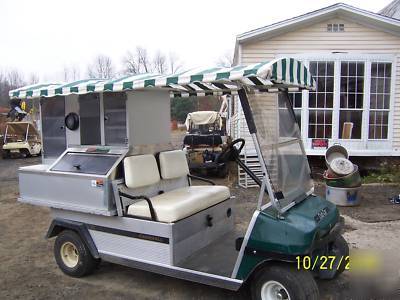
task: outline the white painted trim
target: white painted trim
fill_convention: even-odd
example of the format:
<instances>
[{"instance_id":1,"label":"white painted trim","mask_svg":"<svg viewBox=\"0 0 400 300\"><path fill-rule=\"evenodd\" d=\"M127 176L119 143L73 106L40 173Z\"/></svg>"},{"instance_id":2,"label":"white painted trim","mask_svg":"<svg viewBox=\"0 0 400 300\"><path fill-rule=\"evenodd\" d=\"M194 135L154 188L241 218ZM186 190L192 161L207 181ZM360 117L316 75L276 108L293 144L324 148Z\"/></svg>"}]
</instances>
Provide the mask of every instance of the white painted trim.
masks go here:
<instances>
[{"instance_id":1,"label":"white painted trim","mask_svg":"<svg viewBox=\"0 0 400 300\"><path fill-rule=\"evenodd\" d=\"M392 67L391 81L390 104L390 108L388 120L388 139L391 143L391 148L393 151L393 141L394 131L393 127L394 115L396 97L396 91L397 71L398 73L397 66L397 59L400 59L400 58L395 57L393 58ZM396 152L398 156L400 153Z\"/></svg>"}]
</instances>

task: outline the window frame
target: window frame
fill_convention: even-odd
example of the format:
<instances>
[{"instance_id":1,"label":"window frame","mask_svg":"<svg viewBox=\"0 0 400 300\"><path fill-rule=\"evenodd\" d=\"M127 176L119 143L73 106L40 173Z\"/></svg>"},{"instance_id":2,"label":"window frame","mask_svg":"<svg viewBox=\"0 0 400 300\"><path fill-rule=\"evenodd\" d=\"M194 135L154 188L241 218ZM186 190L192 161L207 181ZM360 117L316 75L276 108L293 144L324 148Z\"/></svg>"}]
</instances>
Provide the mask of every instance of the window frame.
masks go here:
<instances>
[{"instance_id":1,"label":"window frame","mask_svg":"<svg viewBox=\"0 0 400 300\"><path fill-rule=\"evenodd\" d=\"M396 56L392 54L332 53L317 52L313 53L303 53L305 54L292 53L290 56L303 62L308 69L310 61L335 61L334 76L335 80L334 89L334 101L332 121L332 137L329 139L330 143L342 143L350 147L354 144L353 150L357 153L361 153L365 150L377 151L377 145L382 143L390 148L390 152L394 151L391 144L393 140L393 116L396 87L395 85L397 76L397 71ZM359 61L365 63L364 70L364 90L361 139L339 139L339 121L340 99L340 63L343 61ZM371 62L386 63L391 63L391 76L389 114L388 119L388 133L386 139L369 139L368 133L369 125L371 70ZM302 123L301 132L308 154L315 153L311 146L311 140L313 139L308 137L309 115L309 91L303 89L303 94L301 120ZM287 57L288 54L280 54L276 57Z\"/></svg>"},{"instance_id":2,"label":"window frame","mask_svg":"<svg viewBox=\"0 0 400 300\"><path fill-rule=\"evenodd\" d=\"M376 60L372 60L370 63L369 73L370 81L368 82L372 83L372 78L380 78L379 76L373 77L372 74L372 64L391 64L391 72L390 77L383 76L383 79L390 78L389 93L389 104L388 108L384 108L380 109L376 108L370 108L371 94L371 87L369 87L369 100L368 107L369 105L368 114L367 141L386 141L391 140L390 134L393 130L390 125L392 121L393 104L394 98L393 93L394 91L393 86L395 83L396 79L394 75L395 73L394 67L394 62L380 61ZM370 124L369 120L371 112L388 112L387 130L387 134L386 138L370 138L369 132ZM383 96L388 93L382 93ZM377 95L379 94L375 93Z\"/></svg>"}]
</instances>

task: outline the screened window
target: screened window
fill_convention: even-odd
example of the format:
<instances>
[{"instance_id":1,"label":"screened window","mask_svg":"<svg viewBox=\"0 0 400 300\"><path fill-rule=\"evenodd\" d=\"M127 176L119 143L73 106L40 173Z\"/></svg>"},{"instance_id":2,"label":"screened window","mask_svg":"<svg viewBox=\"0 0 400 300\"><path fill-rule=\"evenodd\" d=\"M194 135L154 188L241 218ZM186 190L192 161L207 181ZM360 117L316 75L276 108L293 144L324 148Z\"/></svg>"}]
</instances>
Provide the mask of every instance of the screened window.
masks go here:
<instances>
[{"instance_id":1,"label":"screened window","mask_svg":"<svg viewBox=\"0 0 400 300\"><path fill-rule=\"evenodd\" d=\"M289 95L289 99L290 99L292 103L295 116L300 129L301 129L301 119L302 99L302 93L301 91L299 92L292 92L288 93ZM279 109L286 109L285 102L285 101L281 94L280 93L278 98L279 102Z\"/></svg>"},{"instance_id":2,"label":"screened window","mask_svg":"<svg viewBox=\"0 0 400 300\"><path fill-rule=\"evenodd\" d=\"M364 92L364 84L365 62L349 62L343 61L341 64L340 89L340 102L339 125L339 138L344 139L361 139L362 119Z\"/></svg>"},{"instance_id":3,"label":"screened window","mask_svg":"<svg viewBox=\"0 0 400 300\"><path fill-rule=\"evenodd\" d=\"M316 90L309 93L309 127L308 134L309 138L332 138L332 117L334 85L334 61L310 61L310 71L317 83Z\"/></svg>"},{"instance_id":4,"label":"screened window","mask_svg":"<svg viewBox=\"0 0 400 300\"><path fill-rule=\"evenodd\" d=\"M388 135L388 120L390 105L391 77L391 63L381 63L375 62L371 64L371 78L370 101L369 124L369 139L387 139Z\"/></svg>"}]
</instances>

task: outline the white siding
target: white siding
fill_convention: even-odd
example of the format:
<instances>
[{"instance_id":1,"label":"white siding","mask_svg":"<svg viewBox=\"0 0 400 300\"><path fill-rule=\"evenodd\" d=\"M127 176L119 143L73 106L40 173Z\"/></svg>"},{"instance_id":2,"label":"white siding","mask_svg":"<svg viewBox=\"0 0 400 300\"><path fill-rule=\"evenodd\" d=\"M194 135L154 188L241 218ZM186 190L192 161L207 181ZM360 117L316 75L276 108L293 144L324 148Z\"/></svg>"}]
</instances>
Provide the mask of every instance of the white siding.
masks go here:
<instances>
[{"instance_id":1,"label":"white siding","mask_svg":"<svg viewBox=\"0 0 400 300\"><path fill-rule=\"evenodd\" d=\"M264 60L270 60L280 55L290 54L311 53L329 53L338 51L359 54L391 54L395 56L395 62L393 66L393 75L395 75L394 93L393 130L393 150L400 152L400 92L400 51L400 38L396 36L340 18L335 18L295 31L277 36L266 40L261 40L241 45L240 63L247 64L257 62ZM345 31L336 33L332 32L328 32L326 27L328 23L340 23L345 24Z\"/></svg>"}]
</instances>

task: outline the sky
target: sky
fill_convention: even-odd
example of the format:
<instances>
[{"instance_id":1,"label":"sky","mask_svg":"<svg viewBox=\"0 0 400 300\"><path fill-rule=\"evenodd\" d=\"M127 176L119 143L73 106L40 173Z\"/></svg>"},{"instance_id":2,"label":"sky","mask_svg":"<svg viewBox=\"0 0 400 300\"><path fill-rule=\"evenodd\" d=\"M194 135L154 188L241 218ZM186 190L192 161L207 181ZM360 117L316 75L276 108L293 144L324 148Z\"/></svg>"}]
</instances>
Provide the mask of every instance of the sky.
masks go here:
<instances>
[{"instance_id":1,"label":"sky","mask_svg":"<svg viewBox=\"0 0 400 300\"><path fill-rule=\"evenodd\" d=\"M110 56L118 69L122 69L122 58L128 50L134 51L137 46L145 47L151 54L159 50L166 54L173 53L181 60L186 68L215 65L219 57L233 52L236 35L260 27L334 4L339 1L323 0L282 0L276 1L266 0L262 1L256 0L239 1L235 0L210 0L192 1L174 0L162 1L150 0L144 1L122 0L70 0L66 1L52 0L0 0L0 69L18 69L28 77L32 73L38 74L41 81L62 80L64 67L74 65L79 67L81 74L85 74L88 64L99 54ZM344 3L374 12L379 11L392 0L349 0Z\"/></svg>"}]
</instances>

